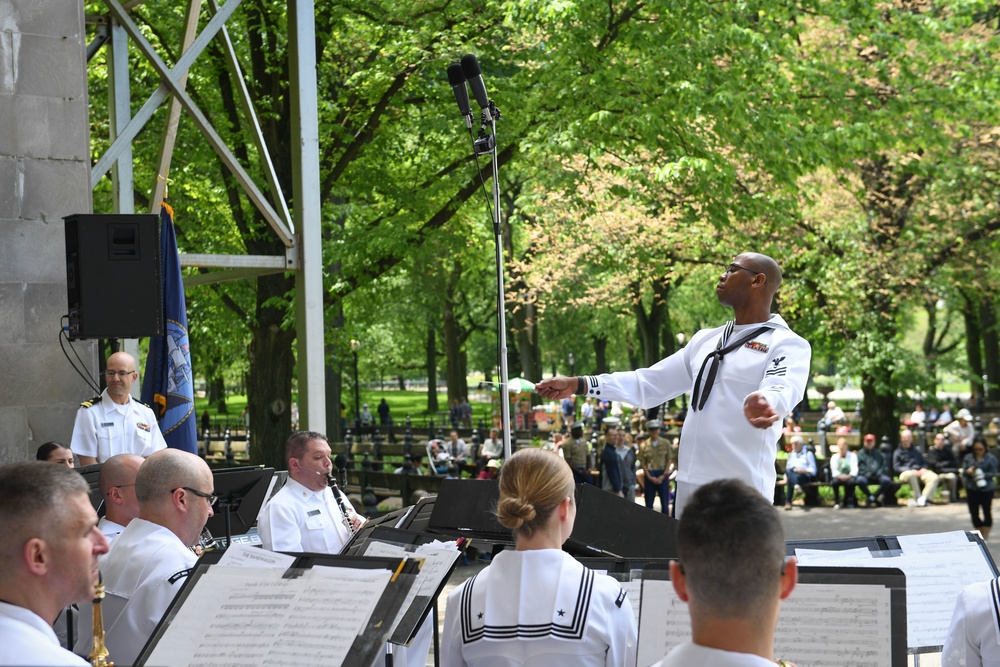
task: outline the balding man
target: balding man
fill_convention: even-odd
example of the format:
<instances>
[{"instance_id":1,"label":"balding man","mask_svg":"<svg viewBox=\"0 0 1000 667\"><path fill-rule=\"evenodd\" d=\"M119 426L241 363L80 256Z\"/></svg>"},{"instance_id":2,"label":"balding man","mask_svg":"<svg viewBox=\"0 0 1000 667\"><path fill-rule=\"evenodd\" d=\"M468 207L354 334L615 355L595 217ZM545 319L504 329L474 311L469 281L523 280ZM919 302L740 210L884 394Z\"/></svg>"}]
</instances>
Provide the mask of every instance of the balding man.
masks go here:
<instances>
[{"instance_id":1,"label":"balding man","mask_svg":"<svg viewBox=\"0 0 1000 667\"><path fill-rule=\"evenodd\" d=\"M684 505L697 487L719 478L738 478L748 483L766 498L773 498L776 476L774 462L783 419L803 398L812 354L808 343L793 332L779 315L770 313L773 299L782 281L781 270L772 258L756 253L744 253L737 256L721 275L715 291L721 305L733 308L735 319L720 328L699 331L684 348L647 369L576 378L556 377L536 384L536 391L546 399L557 399L574 394L584 394L604 400L620 400L642 408L653 408L685 392L691 391L690 409L684 423L680 444L674 515L681 516Z\"/></svg>"},{"instance_id":2,"label":"balding man","mask_svg":"<svg viewBox=\"0 0 1000 667\"><path fill-rule=\"evenodd\" d=\"M77 414L70 447L78 457L80 466L103 462L115 454L130 453L145 457L166 447L154 413L150 408L132 398L130 394L131 386L138 377L135 360L129 353L117 352L108 357L105 374L106 387L100 395L82 403Z\"/></svg>"},{"instance_id":3,"label":"balding man","mask_svg":"<svg viewBox=\"0 0 1000 667\"><path fill-rule=\"evenodd\" d=\"M140 514L135 486L137 473L144 459L134 454L120 454L110 457L102 466L99 475L99 488L105 505L105 516L100 519L99 528L109 541L121 533L128 524Z\"/></svg>"},{"instance_id":4,"label":"balding man","mask_svg":"<svg viewBox=\"0 0 1000 667\"><path fill-rule=\"evenodd\" d=\"M794 558L786 560L783 525L773 505L738 480L719 480L700 487L689 501L688 508L678 525L677 540L679 560L670 563L670 578L677 596L688 605L692 634L691 640L674 648L655 667L706 665L736 667L774 667L773 641L781 602L791 594L797 582L797 568Z\"/></svg>"},{"instance_id":5,"label":"balding man","mask_svg":"<svg viewBox=\"0 0 1000 667\"><path fill-rule=\"evenodd\" d=\"M85 661L60 646L52 624L64 607L93 598L97 578L98 556L108 551L108 541L97 528L97 516L90 502L88 485L79 474L65 467L38 461L8 465L0 469L0 531L4 538L0 543L0 665L89 665Z\"/></svg>"},{"instance_id":6,"label":"balding man","mask_svg":"<svg viewBox=\"0 0 1000 667\"><path fill-rule=\"evenodd\" d=\"M167 449L151 455L140 467L136 477L136 492L140 514L128 524L115 541L112 549L100 564L106 588L104 607L105 641L112 661L121 665L131 665L151 635L197 559L191 548L196 545L208 518L212 516L215 501L213 475L206 463L195 455L177 449ZM91 631L89 610L81 610L80 639L75 648L78 653L85 654L90 651Z\"/></svg>"}]
</instances>

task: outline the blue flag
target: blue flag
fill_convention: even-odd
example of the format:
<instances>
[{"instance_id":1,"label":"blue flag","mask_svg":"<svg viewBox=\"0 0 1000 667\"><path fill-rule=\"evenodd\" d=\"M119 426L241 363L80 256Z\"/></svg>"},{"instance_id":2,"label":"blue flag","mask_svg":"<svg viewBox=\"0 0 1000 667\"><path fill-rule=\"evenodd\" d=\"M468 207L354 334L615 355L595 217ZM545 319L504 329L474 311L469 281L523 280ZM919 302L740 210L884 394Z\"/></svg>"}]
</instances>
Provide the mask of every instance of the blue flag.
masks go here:
<instances>
[{"instance_id":1,"label":"blue flag","mask_svg":"<svg viewBox=\"0 0 1000 667\"><path fill-rule=\"evenodd\" d=\"M161 248L165 336L151 336L140 400L152 407L157 416L160 429L168 446L197 454L198 448L194 401L194 390L184 290L171 208L165 202L161 206Z\"/></svg>"}]
</instances>

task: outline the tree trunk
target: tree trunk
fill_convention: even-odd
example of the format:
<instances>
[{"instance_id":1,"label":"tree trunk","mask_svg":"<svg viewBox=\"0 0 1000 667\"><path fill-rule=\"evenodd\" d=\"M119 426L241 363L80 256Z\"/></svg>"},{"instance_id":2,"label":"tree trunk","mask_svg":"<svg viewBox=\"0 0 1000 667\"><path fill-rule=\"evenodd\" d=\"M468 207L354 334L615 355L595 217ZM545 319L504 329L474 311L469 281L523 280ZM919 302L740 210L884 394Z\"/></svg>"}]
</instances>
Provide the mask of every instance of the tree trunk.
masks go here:
<instances>
[{"instance_id":1,"label":"tree trunk","mask_svg":"<svg viewBox=\"0 0 1000 667\"><path fill-rule=\"evenodd\" d=\"M973 377L970 383L970 392L974 398L984 392L981 378L983 374L982 345L978 315L978 309L968 295L962 293L963 301L962 313L965 330L965 344L968 366Z\"/></svg>"},{"instance_id":2,"label":"tree trunk","mask_svg":"<svg viewBox=\"0 0 1000 667\"><path fill-rule=\"evenodd\" d=\"M894 447L898 443L899 421L896 411L896 397L890 393L881 394L875 391L875 379L871 376L864 376L861 385L863 393L864 408L862 417L861 428L862 433L872 433L876 435L877 441L881 441L882 436L888 436Z\"/></svg>"},{"instance_id":3,"label":"tree trunk","mask_svg":"<svg viewBox=\"0 0 1000 667\"><path fill-rule=\"evenodd\" d=\"M641 284L637 282L632 285L634 300L633 309L636 315L636 327L640 343L645 367L651 366L661 359L660 350L660 336L663 319L665 300L665 292L668 287L663 279L655 279L652 283L652 298L648 314L643 305L641 295Z\"/></svg>"},{"instance_id":4,"label":"tree trunk","mask_svg":"<svg viewBox=\"0 0 1000 667\"><path fill-rule=\"evenodd\" d=\"M436 413L438 409L437 383L436 350L436 333L434 327L429 325L428 330L426 354L427 396L427 411L432 414Z\"/></svg>"},{"instance_id":5,"label":"tree trunk","mask_svg":"<svg viewBox=\"0 0 1000 667\"><path fill-rule=\"evenodd\" d=\"M221 375L217 375L218 369L213 369L212 377L207 381L207 394L208 404L215 407L218 414L228 414L228 410L226 402L225 382Z\"/></svg>"},{"instance_id":6,"label":"tree trunk","mask_svg":"<svg viewBox=\"0 0 1000 667\"><path fill-rule=\"evenodd\" d=\"M404 377L401 375L397 375L396 378L397 383L397 387L399 391L406 391L406 383Z\"/></svg>"},{"instance_id":7,"label":"tree trunk","mask_svg":"<svg viewBox=\"0 0 1000 667\"><path fill-rule=\"evenodd\" d=\"M445 367L445 379L447 386L447 400L449 405L461 399L462 384L461 379L462 367L460 351L461 347L459 325L454 307L456 298L455 291L461 276L461 268L456 264L450 273L443 301L442 324L443 342L446 362Z\"/></svg>"},{"instance_id":8,"label":"tree trunk","mask_svg":"<svg viewBox=\"0 0 1000 667\"><path fill-rule=\"evenodd\" d=\"M270 299L281 300L293 287L293 281L281 274L258 277L257 304L257 323L252 329L252 338L249 348L250 367L248 393L248 405L250 413L251 447L251 464L284 469L287 465L284 456L284 444L291 432L291 390L294 361L292 346L295 336L294 330L282 329L285 310L263 305Z\"/></svg>"},{"instance_id":9,"label":"tree trunk","mask_svg":"<svg viewBox=\"0 0 1000 667\"><path fill-rule=\"evenodd\" d=\"M928 391L929 395L935 396L937 392L937 350L935 344L937 332L937 298L931 294L925 297L924 306L927 317L927 329L923 343L923 352L926 363L926 371L931 384Z\"/></svg>"},{"instance_id":10,"label":"tree trunk","mask_svg":"<svg viewBox=\"0 0 1000 667\"><path fill-rule=\"evenodd\" d=\"M1000 344L998 344L997 319L996 312L993 302L989 297L985 296L981 299L980 310L980 319L983 350L983 372L985 373L987 382L991 388L987 391L986 396L996 397L999 393L996 388L1000 385Z\"/></svg>"},{"instance_id":11,"label":"tree trunk","mask_svg":"<svg viewBox=\"0 0 1000 667\"><path fill-rule=\"evenodd\" d=\"M595 373L600 374L610 372L606 357L606 353L608 342L607 336L601 333L591 336L595 354L595 364L596 368Z\"/></svg>"}]
</instances>

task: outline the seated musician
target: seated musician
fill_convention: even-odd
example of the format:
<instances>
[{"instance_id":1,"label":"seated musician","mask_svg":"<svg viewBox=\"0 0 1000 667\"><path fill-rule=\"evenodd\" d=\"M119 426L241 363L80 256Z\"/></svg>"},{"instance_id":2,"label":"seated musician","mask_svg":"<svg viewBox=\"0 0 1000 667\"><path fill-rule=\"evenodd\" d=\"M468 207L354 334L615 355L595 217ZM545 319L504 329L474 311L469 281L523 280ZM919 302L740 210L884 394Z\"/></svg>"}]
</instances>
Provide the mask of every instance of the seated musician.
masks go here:
<instances>
[{"instance_id":1,"label":"seated musician","mask_svg":"<svg viewBox=\"0 0 1000 667\"><path fill-rule=\"evenodd\" d=\"M529 448L517 451L504 463L499 476L500 498L496 511L499 522L513 531L517 550L503 551L493 557L490 566L449 593L443 632L441 662L444 667L510 665L531 665L597 667L620 667L635 664L637 630L630 602L615 580L585 567L560 548L573 530L576 513L574 478L568 463L556 455L542 449Z\"/></svg>"},{"instance_id":2,"label":"seated musician","mask_svg":"<svg viewBox=\"0 0 1000 667\"><path fill-rule=\"evenodd\" d=\"M136 491L140 515L131 521L114 541L114 546L100 563L107 594L103 604L106 644L112 661L119 665L132 665L182 585L197 559L192 549L197 543L208 518L212 516L215 499L213 474L205 461L193 454L176 449L163 449L153 454L142 463L136 476ZM81 608L80 638L75 647L76 653L89 654L92 637L92 611Z\"/></svg>"},{"instance_id":3,"label":"seated musician","mask_svg":"<svg viewBox=\"0 0 1000 667\"><path fill-rule=\"evenodd\" d=\"M51 624L64 607L93 598L97 576L97 558L108 551L108 541L97 528L97 516L90 502L88 485L80 475L64 466L35 461L8 465L0 468L0 532L5 537L0 544L0 664L32 666L87 666L88 662L61 647Z\"/></svg>"},{"instance_id":4,"label":"seated musician","mask_svg":"<svg viewBox=\"0 0 1000 667\"><path fill-rule=\"evenodd\" d=\"M679 560L670 563L670 578L678 597L687 604L691 620L691 640L676 646L655 667L688 667L694 665L718 665L756 667L775 667L774 636L782 601L792 593L797 581L797 570L794 558L786 560L782 521L773 506L754 489L736 479L722 479L699 487L686 505L678 526L677 541Z\"/></svg>"}]
</instances>

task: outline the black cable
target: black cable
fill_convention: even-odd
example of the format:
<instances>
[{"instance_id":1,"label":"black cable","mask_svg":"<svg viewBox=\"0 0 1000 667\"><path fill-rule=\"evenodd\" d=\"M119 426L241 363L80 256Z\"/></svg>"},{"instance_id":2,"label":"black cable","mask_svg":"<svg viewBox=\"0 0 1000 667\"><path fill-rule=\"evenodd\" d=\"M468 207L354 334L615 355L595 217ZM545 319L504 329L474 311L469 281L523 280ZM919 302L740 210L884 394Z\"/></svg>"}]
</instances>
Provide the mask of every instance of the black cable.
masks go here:
<instances>
[{"instance_id":1,"label":"black cable","mask_svg":"<svg viewBox=\"0 0 1000 667\"><path fill-rule=\"evenodd\" d=\"M72 345L72 341L68 337L68 328L61 325L58 333L58 337L61 349L69 364L86 383L93 390L97 393L101 391L96 381L92 377L88 377L85 373L86 366L79 354ZM72 360L67 352L65 345L66 341L70 343L70 347L79 362L79 368ZM68 320L68 315L64 315L60 320Z\"/></svg>"}]
</instances>

